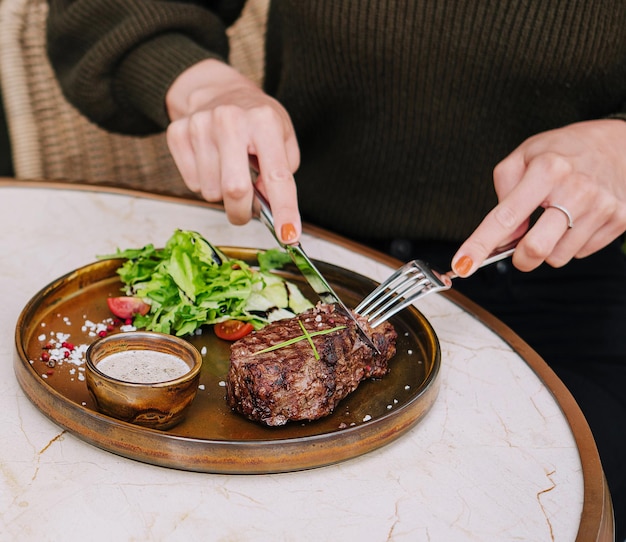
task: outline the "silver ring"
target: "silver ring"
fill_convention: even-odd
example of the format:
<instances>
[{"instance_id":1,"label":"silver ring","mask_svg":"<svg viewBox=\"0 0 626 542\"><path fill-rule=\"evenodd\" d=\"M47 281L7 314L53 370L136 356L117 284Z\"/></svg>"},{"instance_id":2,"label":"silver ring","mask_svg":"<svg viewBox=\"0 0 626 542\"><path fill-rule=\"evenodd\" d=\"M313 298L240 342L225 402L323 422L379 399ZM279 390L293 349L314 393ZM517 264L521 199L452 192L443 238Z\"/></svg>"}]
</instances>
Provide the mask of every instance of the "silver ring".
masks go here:
<instances>
[{"instance_id":1,"label":"silver ring","mask_svg":"<svg viewBox=\"0 0 626 542\"><path fill-rule=\"evenodd\" d=\"M568 210L563 206L557 204L553 204L548 206L548 208L553 208L557 209L563 213L564 213L567 219L568 223L568 227L569 229L573 228L574 224L574 222L572 216Z\"/></svg>"}]
</instances>

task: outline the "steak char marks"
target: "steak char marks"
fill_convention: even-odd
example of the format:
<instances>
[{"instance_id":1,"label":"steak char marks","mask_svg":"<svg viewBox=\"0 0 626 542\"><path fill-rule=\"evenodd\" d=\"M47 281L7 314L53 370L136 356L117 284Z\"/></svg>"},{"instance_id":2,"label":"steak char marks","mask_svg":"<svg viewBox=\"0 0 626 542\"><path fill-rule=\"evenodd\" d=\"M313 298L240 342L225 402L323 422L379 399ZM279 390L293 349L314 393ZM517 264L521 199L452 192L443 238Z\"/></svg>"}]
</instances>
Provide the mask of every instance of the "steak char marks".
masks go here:
<instances>
[{"instance_id":1,"label":"steak char marks","mask_svg":"<svg viewBox=\"0 0 626 542\"><path fill-rule=\"evenodd\" d=\"M351 320L332 305L320 304L294 318L277 321L235 342L231 347L231 360L227 381L227 401L230 407L252 420L271 426L279 426L291 421L319 419L332 413L338 403L356 388L362 380L372 377L383 377L388 371L388 361L395 355L397 334L392 325L386 322L372 330L364 319L358 319L381 353L374 352L360 339ZM340 326L346 326L339 330L311 337L315 350L304 335L301 323L310 334ZM262 350L298 337L303 338L292 344L258 354Z\"/></svg>"}]
</instances>

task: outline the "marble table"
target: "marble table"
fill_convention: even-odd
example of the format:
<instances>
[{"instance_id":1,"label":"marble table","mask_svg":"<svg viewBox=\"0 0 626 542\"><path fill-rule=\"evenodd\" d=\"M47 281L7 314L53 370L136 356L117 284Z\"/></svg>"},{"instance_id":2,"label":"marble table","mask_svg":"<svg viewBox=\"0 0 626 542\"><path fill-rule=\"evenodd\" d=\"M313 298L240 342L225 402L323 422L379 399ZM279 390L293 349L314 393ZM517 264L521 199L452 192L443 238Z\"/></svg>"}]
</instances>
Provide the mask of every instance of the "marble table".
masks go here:
<instances>
[{"instance_id":1,"label":"marble table","mask_svg":"<svg viewBox=\"0 0 626 542\"><path fill-rule=\"evenodd\" d=\"M612 510L597 450L587 424L573 398L542 360L506 327L457 293L437 294L421 300L418 306L434 327L442 346L441 386L438 397L425 418L394 442L367 454L332 466L281 474L247 475L207 474L160 467L123 458L89 444L53 423L28 400L13 373L15 323L23 307L36 292L54 279L115 249L165 243L175 228L198 230L214 244L263 248L275 246L272 237L257 220L239 228L229 224L220 208L205 203L179 200L120 190L0 179L0 272L3 302L0 315L0 540L247 540L264 541L385 540L566 541L613 540ZM399 262L314 228L307 228L302 242L311 256L382 281Z\"/></svg>"}]
</instances>

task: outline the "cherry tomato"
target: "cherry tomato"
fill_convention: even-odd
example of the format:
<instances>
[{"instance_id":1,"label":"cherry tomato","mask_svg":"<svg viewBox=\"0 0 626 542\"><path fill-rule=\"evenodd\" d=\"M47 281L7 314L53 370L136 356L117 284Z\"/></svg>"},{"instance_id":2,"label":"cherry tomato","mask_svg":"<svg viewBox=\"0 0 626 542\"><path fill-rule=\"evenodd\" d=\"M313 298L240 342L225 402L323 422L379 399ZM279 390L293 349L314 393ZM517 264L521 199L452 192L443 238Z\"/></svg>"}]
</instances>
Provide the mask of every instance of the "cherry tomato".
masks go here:
<instances>
[{"instance_id":1,"label":"cherry tomato","mask_svg":"<svg viewBox=\"0 0 626 542\"><path fill-rule=\"evenodd\" d=\"M119 297L111 297L107 298L107 303L110 310L115 316L121 319L126 319L131 318L136 314L146 315L150 309L150 305L135 297L125 296L121 296Z\"/></svg>"},{"instance_id":2,"label":"cherry tomato","mask_svg":"<svg viewBox=\"0 0 626 542\"><path fill-rule=\"evenodd\" d=\"M226 321L215 324L214 331L217 337L224 340L235 341L250 333L254 329L253 325L247 322L243 322L238 320L226 320Z\"/></svg>"}]
</instances>

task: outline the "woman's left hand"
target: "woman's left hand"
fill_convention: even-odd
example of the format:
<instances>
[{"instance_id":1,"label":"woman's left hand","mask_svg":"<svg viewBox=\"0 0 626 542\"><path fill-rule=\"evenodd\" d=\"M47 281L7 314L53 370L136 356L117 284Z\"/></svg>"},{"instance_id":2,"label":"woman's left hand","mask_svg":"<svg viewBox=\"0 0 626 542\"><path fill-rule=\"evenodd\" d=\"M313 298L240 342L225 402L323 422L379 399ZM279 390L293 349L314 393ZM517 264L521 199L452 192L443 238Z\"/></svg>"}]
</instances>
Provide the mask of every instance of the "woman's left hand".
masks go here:
<instances>
[{"instance_id":1,"label":"woman's left hand","mask_svg":"<svg viewBox=\"0 0 626 542\"><path fill-rule=\"evenodd\" d=\"M619 119L605 119L578 123L539 134L526 140L494 169L494 183L499 202L458 250L453 260L453 269L461 276L469 276L493 250L521 236L513 258L513 265L523 271L530 271L545 262L554 267L563 266L573 258L583 258L601 249L626 231L626 122ZM530 217L539 206L546 209L529 230Z\"/></svg>"}]
</instances>

